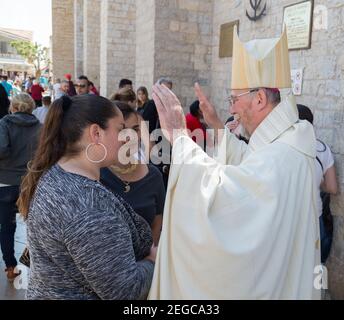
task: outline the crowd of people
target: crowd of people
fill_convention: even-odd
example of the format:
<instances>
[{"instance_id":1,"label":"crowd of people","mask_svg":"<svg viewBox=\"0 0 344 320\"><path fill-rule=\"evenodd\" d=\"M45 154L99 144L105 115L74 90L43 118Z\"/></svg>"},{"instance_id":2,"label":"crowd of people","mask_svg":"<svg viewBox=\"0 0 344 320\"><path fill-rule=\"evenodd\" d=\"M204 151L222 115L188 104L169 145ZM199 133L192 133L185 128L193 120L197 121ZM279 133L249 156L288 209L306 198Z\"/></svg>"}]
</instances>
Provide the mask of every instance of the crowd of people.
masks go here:
<instances>
[{"instance_id":1,"label":"crowd of people","mask_svg":"<svg viewBox=\"0 0 344 320\"><path fill-rule=\"evenodd\" d=\"M14 239L16 227L16 213L20 211L17 206L21 182L26 173L36 172L35 166L35 160L42 147L41 143L52 143L53 152L71 152L68 141L62 141L59 147L53 140L61 137L63 131L62 124L58 120L64 120L63 114L57 114L56 104L61 106L62 111L66 111L66 105L88 105L88 109L83 112L75 108L77 121L71 120L69 127L72 131L62 135L71 139L71 145L78 145L77 139L82 139L82 131L91 123L96 122L104 130L107 126L108 117L116 118L120 122L118 130L129 129L134 130L140 135L143 117L141 113L147 103L151 103L155 111L155 124L158 120L154 101L149 99L147 88L138 89L138 100L133 89L132 81L124 79L120 82L118 90L109 100L99 97L99 92L92 82L85 76L80 76L74 84L68 73L63 80L57 79L51 91L47 91L34 80L27 92L13 95L11 89L4 85L0 85L1 100L0 141L0 187L1 194L0 203L2 212L1 217L1 248L6 266L7 279L12 282L19 274L16 270L17 263L14 250ZM133 209L141 218L136 221L143 233L136 236L137 250L144 252L154 260L156 249L150 249L158 245L162 226L162 219L165 197L165 188L163 176L158 167L145 162L126 165L122 165L118 160L111 163L100 171L99 181L118 198L119 202L126 206L122 210L125 214L123 224L129 224L122 227L126 230L135 232L127 214L133 216ZM91 154L98 148L98 144L89 144L87 159L97 167L98 160L93 161ZM139 240L146 236L150 246L140 249ZM152 273L152 269L149 263L143 263L142 272ZM106 157L117 154L105 145ZM139 298L143 293L128 292L132 298ZM99 112L103 105L108 109L103 118ZM152 244L146 230L148 226L152 234ZM117 260L124 264L125 262L116 251ZM44 151L45 157L55 157ZM98 122L98 117L102 117L102 123ZM21 187L22 192L29 188ZM142 280L147 281L143 273ZM53 114L53 118L49 118L49 114ZM140 253L141 258L147 257ZM32 254L36 251L31 248ZM54 136L49 137L48 132ZM108 111L112 108L113 112ZM45 171L40 169L41 173ZM118 234L113 236L117 238Z\"/></svg>"},{"instance_id":2,"label":"crowd of people","mask_svg":"<svg viewBox=\"0 0 344 320\"><path fill-rule=\"evenodd\" d=\"M280 154L294 160L304 188L305 197L311 194L312 185L305 182L313 180L308 161L312 159L316 174L318 214L320 221L322 264L326 262L331 246L331 216L325 204L325 195L338 193L333 157L329 146L318 139L316 143L317 154L313 156L308 142L312 140L313 129L304 120L313 123L312 111L304 105L298 105L299 117L292 113L292 104L282 99L279 88L285 84L273 82L268 86L257 83L254 87L233 82L233 94L229 100L232 117L224 124L197 84L195 90L196 98L185 117L169 77L159 79L153 89L153 100L149 96L147 88L140 86L135 93L132 81L123 78L110 98L103 97L85 74L74 81L69 73L47 91L34 79L30 79L23 93L14 94L5 76L0 86L0 242L8 280L13 281L19 276L14 249L14 238L16 227L16 213L20 212L26 221L30 272L29 286L26 294L28 299L145 299L204 298L235 297L251 296L258 297L310 297L310 289L295 283L296 272L291 274L279 262L272 238L268 245L273 260L290 279L288 284L271 280L271 288L249 290L252 284L249 269L258 249L269 263L266 233L277 237L279 228L295 228L310 239L317 237L307 228L313 207L300 198L297 190L288 189L298 178ZM229 138L230 154L222 164L204 156L208 141L208 127L217 130L218 144L223 144L222 128ZM174 166L169 162L155 163L151 159L151 152L160 142L174 146L167 156L173 159L193 153L192 167ZM152 135L158 128L170 133L177 128L181 133L177 136L163 134L154 142L142 143L144 131ZM299 226L288 214L287 206L304 215ZM234 289L225 288L220 275L226 274L225 266ZM126 131L135 132L138 142L119 138ZM239 286L236 280L237 270L248 273ZM307 147L292 135L306 133ZM125 154L130 161L123 163L121 149L131 146ZM271 187L275 184L280 190L277 201ZM289 174L282 185L283 165ZM308 267L313 253L309 252L304 265ZM278 244L290 253L284 242L275 239ZM272 126L275 117L284 121ZM221 260L228 255L230 259L221 266ZM298 248L296 252L293 259L300 259ZM261 218L252 215L257 208ZM293 236L281 229L284 237ZM194 131L200 132L201 139L196 138ZM256 239L250 239L254 233L258 234ZM190 148L182 149L182 142ZM290 289L295 284L299 291ZM233 79L239 79L234 70ZM163 156L160 149L156 156ZM175 220L182 216L183 222Z\"/></svg>"}]
</instances>

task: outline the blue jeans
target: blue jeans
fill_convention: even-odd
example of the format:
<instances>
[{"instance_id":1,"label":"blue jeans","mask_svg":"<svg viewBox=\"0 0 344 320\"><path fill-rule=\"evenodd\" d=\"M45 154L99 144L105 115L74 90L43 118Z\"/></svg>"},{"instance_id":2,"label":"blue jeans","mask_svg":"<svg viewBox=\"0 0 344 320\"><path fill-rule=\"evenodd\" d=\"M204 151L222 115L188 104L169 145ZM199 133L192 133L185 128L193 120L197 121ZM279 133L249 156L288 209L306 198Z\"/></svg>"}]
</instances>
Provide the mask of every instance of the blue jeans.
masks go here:
<instances>
[{"instance_id":1,"label":"blue jeans","mask_svg":"<svg viewBox=\"0 0 344 320\"><path fill-rule=\"evenodd\" d=\"M14 254L14 249L16 225L16 215L17 211L16 202L19 196L19 186L10 186L8 187L0 187L0 240L1 250L3 255L3 259L5 263L7 268L17 266L17 261Z\"/></svg>"},{"instance_id":2,"label":"blue jeans","mask_svg":"<svg viewBox=\"0 0 344 320\"><path fill-rule=\"evenodd\" d=\"M326 230L324 222L323 215L320 218L320 227L321 247L321 263L324 264L325 264L330 254L331 247L332 245L333 235L326 232Z\"/></svg>"}]
</instances>

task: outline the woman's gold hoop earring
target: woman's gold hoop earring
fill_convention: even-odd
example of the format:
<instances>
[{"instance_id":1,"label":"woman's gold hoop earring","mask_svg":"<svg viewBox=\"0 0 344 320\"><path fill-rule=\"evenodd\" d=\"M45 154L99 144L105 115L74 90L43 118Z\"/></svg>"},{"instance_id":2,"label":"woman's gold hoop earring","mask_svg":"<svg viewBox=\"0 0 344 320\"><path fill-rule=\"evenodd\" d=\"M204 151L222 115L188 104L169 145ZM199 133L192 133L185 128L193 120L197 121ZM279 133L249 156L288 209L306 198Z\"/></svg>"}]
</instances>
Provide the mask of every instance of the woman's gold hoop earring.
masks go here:
<instances>
[{"instance_id":1,"label":"woman's gold hoop earring","mask_svg":"<svg viewBox=\"0 0 344 320\"><path fill-rule=\"evenodd\" d=\"M88 145L85 152L86 152L86 157L89 162L96 164L98 164L104 161L106 158L108 154L108 152L104 144L100 143L96 144L97 143L92 143ZM89 155L88 154L90 148L94 146L95 146L98 145L102 146L105 151L105 153L104 157L100 160L94 160L90 159Z\"/></svg>"}]
</instances>

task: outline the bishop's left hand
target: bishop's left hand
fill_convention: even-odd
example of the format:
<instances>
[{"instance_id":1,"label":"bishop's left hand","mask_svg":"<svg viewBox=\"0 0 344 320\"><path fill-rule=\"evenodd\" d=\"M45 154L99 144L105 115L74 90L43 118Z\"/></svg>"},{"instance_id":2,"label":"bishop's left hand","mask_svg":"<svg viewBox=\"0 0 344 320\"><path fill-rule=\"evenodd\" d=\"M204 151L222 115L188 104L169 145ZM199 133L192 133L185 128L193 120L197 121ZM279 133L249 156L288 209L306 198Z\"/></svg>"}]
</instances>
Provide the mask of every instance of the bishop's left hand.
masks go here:
<instances>
[{"instance_id":1,"label":"bishop's left hand","mask_svg":"<svg viewBox=\"0 0 344 320\"><path fill-rule=\"evenodd\" d=\"M175 139L182 135L188 135L187 130L185 116L180 102L174 93L165 86L163 85L153 85L153 93L152 97L156 105L159 116L160 123L164 133L165 137L173 144Z\"/></svg>"}]
</instances>

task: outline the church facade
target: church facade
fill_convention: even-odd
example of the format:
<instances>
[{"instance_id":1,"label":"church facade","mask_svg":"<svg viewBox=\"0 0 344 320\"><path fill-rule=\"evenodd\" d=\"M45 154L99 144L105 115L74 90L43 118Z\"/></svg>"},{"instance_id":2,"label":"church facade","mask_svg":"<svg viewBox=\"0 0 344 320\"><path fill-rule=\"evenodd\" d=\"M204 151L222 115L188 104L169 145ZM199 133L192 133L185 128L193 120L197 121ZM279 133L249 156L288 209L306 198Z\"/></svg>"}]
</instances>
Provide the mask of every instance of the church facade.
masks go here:
<instances>
[{"instance_id":1,"label":"church facade","mask_svg":"<svg viewBox=\"0 0 344 320\"><path fill-rule=\"evenodd\" d=\"M133 80L135 87L146 86L149 90L160 76L170 77L174 83L174 90L186 109L195 99L193 84L198 81L212 100L224 121L228 115L227 97L231 79L231 63L230 50L231 44L226 35L226 28L232 23L238 24L240 40L245 41L255 38L279 37L283 29L283 23L287 7L303 1L296 0L262 1L260 7L253 9L249 0L69 0L53 0L53 30L52 49L54 78L62 78L67 72L77 76L85 74L99 87L102 95L109 96L117 90L120 78L128 78ZM314 0L312 4L311 28L309 34L309 46L290 51L291 69L295 72L298 84L296 101L309 106L314 112L317 137L330 145L336 161L340 194L332 199L332 208L335 224L333 247L328 263L329 286L332 297L344 299L344 196L342 192L344 185L344 39L344 2L340 1Z\"/></svg>"}]
</instances>

